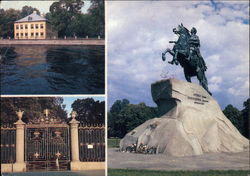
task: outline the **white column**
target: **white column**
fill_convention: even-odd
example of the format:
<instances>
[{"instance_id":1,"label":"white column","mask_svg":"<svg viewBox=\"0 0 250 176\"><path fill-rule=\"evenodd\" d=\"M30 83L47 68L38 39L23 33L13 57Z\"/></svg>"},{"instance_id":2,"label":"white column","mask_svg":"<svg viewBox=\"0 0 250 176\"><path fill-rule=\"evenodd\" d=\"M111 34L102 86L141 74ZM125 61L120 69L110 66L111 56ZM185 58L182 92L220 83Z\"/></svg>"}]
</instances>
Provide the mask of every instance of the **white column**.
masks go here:
<instances>
[{"instance_id":1,"label":"white column","mask_svg":"<svg viewBox=\"0 0 250 176\"><path fill-rule=\"evenodd\" d=\"M19 120L15 123L14 123L16 126L16 161L13 166L13 171L16 172L25 172L26 170L26 165L24 159L24 135L25 137L24 132L25 123L22 121L23 111L19 110L20 111L16 112L17 115Z\"/></svg>"},{"instance_id":2,"label":"white column","mask_svg":"<svg viewBox=\"0 0 250 176\"><path fill-rule=\"evenodd\" d=\"M72 119L69 123L70 123L71 137L71 154L72 160L70 166L71 164L71 170L81 170L80 166L79 153L79 148L78 131L78 127L80 122L75 119L76 117L76 112L74 111L71 113Z\"/></svg>"}]
</instances>

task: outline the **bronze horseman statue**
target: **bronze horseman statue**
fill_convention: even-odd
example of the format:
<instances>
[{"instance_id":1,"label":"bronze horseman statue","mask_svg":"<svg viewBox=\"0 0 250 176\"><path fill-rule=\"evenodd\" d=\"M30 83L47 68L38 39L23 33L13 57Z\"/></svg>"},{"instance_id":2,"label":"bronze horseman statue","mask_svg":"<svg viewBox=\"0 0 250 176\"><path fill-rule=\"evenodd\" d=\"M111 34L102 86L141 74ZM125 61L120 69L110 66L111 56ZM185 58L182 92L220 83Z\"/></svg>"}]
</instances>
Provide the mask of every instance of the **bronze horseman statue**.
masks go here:
<instances>
[{"instance_id":1,"label":"bronze horseman statue","mask_svg":"<svg viewBox=\"0 0 250 176\"><path fill-rule=\"evenodd\" d=\"M207 78L206 80L205 72L207 68L204 60L200 53L200 42L199 38L196 34L197 32L196 28L193 27L190 31L181 24L182 25L178 25L178 27L173 29L174 33L179 36L178 40L176 41L171 41L168 43L174 43L174 46L172 50L168 48L162 53L162 60L165 61L166 59L165 55L169 52L173 57L173 60L167 63L179 65L177 64L181 63L179 64L184 68L184 72L186 80L191 83L191 77L193 76L197 76L201 86L211 95L212 95L208 88Z\"/></svg>"}]
</instances>

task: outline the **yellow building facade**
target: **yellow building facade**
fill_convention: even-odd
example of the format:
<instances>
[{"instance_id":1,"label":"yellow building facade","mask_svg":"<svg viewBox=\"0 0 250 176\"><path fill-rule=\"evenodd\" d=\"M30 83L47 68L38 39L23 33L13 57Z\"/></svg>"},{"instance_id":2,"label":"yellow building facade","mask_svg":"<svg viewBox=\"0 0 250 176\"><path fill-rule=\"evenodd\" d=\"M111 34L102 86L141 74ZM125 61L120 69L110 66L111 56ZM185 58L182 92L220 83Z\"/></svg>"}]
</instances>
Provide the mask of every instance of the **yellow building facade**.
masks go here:
<instances>
[{"instance_id":1,"label":"yellow building facade","mask_svg":"<svg viewBox=\"0 0 250 176\"><path fill-rule=\"evenodd\" d=\"M32 14L25 17L21 19L16 21L14 24L14 38L17 39L44 39L57 38L57 32L55 32L52 28L51 24L44 18L40 16L34 11Z\"/></svg>"}]
</instances>

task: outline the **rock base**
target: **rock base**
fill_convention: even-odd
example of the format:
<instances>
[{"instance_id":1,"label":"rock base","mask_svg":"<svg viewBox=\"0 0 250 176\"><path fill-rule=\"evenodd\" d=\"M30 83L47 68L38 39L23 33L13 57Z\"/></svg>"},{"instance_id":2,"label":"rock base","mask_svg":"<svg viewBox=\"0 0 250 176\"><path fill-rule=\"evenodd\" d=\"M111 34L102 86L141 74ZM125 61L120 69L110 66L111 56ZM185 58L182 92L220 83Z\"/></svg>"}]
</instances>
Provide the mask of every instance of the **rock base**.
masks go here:
<instances>
[{"instance_id":1,"label":"rock base","mask_svg":"<svg viewBox=\"0 0 250 176\"><path fill-rule=\"evenodd\" d=\"M139 151L141 145L148 149L155 149L156 153L162 153L175 156L185 156L200 155L209 152L240 152L249 150L249 140L242 136L239 132L226 117L221 110L217 102L199 85L173 79L158 81L151 86L152 96L157 105L162 116L159 118L150 119L127 134L120 142L120 149L125 150L129 147L136 146L136 150Z\"/></svg>"}]
</instances>

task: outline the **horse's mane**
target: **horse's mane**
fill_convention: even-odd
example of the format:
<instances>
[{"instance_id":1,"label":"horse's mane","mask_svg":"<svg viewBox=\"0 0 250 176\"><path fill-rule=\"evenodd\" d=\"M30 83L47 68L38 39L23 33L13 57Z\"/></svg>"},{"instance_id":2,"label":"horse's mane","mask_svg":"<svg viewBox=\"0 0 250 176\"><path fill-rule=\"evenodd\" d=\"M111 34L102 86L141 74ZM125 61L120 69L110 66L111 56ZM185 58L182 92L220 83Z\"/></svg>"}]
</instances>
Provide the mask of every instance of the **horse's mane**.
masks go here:
<instances>
[{"instance_id":1,"label":"horse's mane","mask_svg":"<svg viewBox=\"0 0 250 176\"><path fill-rule=\"evenodd\" d=\"M184 26L182 27L186 30L189 37L191 36L189 30L185 27Z\"/></svg>"}]
</instances>

